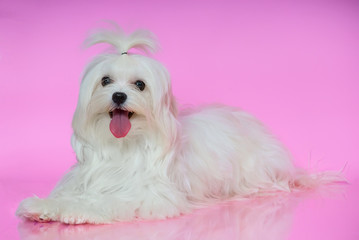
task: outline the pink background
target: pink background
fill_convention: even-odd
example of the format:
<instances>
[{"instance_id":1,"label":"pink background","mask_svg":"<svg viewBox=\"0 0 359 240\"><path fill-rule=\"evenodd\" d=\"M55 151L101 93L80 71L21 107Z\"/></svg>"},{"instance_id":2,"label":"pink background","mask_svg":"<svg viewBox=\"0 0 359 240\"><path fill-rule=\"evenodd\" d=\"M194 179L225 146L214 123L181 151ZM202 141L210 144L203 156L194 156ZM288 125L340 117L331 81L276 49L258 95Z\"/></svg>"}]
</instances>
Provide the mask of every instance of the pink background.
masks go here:
<instances>
[{"instance_id":1,"label":"pink background","mask_svg":"<svg viewBox=\"0 0 359 240\"><path fill-rule=\"evenodd\" d=\"M359 2L346 0L330 1L223 1L148 1L90 0L86 1L2 0L0 4L0 185L3 191L12 181L42 181L48 183L45 190L23 188L21 197L29 196L33 193L46 195L54 184L76 160L70 145L72 115L76 106L80 78L84 67L94 55L104 48L98 46L85 51L81 45L88 31L97 26L100 20L107 19L117 21L127 32L139 28L147 28L156 34L163 49L155 56L169 69L172 77L174 93L181 104L196 104L217 102L240 107L256 115L281 139L292 153L297 165L318 170L339 170L347 164L344 173L350 183L356 183L359 173ZM6 214L12 217L20 196L16 196L14 202L7 202ZM0 201L8 201L4 193Z\"/></svg>"}]
</instances>

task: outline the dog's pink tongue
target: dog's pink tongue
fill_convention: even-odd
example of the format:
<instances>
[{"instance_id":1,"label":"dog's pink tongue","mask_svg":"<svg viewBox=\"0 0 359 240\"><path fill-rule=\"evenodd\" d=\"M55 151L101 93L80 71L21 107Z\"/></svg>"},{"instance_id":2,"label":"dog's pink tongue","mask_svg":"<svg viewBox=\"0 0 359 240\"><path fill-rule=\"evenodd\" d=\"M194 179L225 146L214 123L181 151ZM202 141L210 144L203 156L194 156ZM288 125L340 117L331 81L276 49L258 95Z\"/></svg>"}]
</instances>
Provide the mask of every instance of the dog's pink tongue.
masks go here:
<instances>
[{"instance_id":1,"label":"dog's pink tongue","mask_svg":"<svg viewBox=\"0 0 359 240\"><path fill-rule=\"evenodd\" d=\"M121 138L126 136L129 131L131 127L131 124L128 117L128 113L129 112L118 109L117 109L113 111L113 114L112 119L110 123L110 130L115 137L117 138Z\"/></svg>"}]
</instances>

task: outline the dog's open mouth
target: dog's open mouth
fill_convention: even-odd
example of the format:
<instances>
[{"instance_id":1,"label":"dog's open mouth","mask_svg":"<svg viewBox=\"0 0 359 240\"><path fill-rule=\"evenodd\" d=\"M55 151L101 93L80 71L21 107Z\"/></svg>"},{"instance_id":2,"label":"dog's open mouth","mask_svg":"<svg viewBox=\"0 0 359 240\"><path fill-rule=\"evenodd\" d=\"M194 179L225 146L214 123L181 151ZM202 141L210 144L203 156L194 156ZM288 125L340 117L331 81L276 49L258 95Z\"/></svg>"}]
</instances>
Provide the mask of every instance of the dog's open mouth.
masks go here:
<instances>
[{"instance_id":1,"label":"dog's open mouth","mask_svg":"<svg viewBox=\"0 0 359 240\"><path fill-rule=\"evenodd\" d=\"M126 136L131 128L131 124L129 119L133 116L134 113L126 110L120 109L113 109L115 110L109 112L109 116L111 117L110 128L111 133L117 138L121 138Z\"/></svg>"},{"instance_id":2,"label":"dog's open mouth","mask_svg":"<svg viewBox=\"0 0 359 240\"><path fill-rule=\"evenodd\" d=\"M131 112L119 109L121 111L128 112L128 118L130 119L134 113L135 112ZM109 115L112 120L113 116L113 111L110 111L109 114Z\"/></svg>"}]
</instances>

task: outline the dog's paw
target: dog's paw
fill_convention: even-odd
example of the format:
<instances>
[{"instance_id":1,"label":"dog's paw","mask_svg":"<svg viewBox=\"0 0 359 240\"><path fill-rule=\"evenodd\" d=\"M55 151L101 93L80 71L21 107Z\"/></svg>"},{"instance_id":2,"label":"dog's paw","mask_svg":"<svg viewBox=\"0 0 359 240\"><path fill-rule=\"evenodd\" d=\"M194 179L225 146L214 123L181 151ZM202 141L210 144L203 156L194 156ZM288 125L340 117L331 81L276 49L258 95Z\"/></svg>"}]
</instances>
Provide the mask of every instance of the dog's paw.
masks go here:
<instances>
[{"instance_id":1,"label":"dog's paw","mask_svg":"<svg viewBox=\"0 0 359 240\"><path fill-rule=\"evenodd\" d=\"M176 206L172 203L171 202L162 200L162 201L156 200L158 201L148 201L148 200L143 203L139 209L138 213L138 217L144 219L163 219L177 217L181 215L182 211Z\"/></svg>"},{"instance_id":2,"label":"dog's paw","mask_svg":"<svg viewBox=\"0 0 359 240\"><path fill-rule=\"evenodd\" d=\"M57 219L57 215L58 209L54 200L50 199L41 199L37 197L31 197L33 198L28 198L22 201L19 206L16 212L16 215L22 218L25 218L34 221L41 222L45 222L56 221Z\"/></svg>"},{"instance_id":3,"label":"dog's paw","mask_svg":"<svg viewBox=\"0 0 359 240\"><path fill-rule=\"evenodd\" d=\"M69 204L60 212L59 217L59 221L66 224L106 224L111 222L110 218L105 216L101 211L97 211L97 208L93 206L92 207L85 204L81 205L77 204Z\"/></svg>"},{"instance_id":4,"label":"dog's paw","mask_svg":"<svg viewBox=\"0 0 359 240\"><path fill-rule=\"evenodd\" d=\"M90 223L89 220L83 217L71 215L65 216L67 215L60 217L60 221L66 224L73 224L73 225L77 224L81 224Z\"/></svg>"},{"instance_id":5,"label":"dog's paw","mask_svg":"<svg viewBox=\"0 0 359 240\"><path fill-rule=\"evenodd\" d=\"M62 213L59 219L59 221L65 224L75 225L82 224L108 224L112 222L112 221L105 218L101 216L97 215L91 215L86 213L80 214L72 212L73 213Z\"/></svg>"}]
</instances>

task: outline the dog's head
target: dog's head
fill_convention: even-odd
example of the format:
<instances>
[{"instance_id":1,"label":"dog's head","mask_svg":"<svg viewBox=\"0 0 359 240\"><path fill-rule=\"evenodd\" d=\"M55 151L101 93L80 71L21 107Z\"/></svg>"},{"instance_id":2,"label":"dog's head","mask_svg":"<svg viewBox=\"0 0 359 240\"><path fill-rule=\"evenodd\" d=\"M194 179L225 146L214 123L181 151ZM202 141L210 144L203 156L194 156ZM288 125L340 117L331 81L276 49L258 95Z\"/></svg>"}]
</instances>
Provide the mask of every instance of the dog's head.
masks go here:
<instances>
[{"instance_id":1,"label":"dog's head","mask_svg":"<svg viewBox=\"0 0 359 240\"><path fill-rule=\"evenodd\" d=\"M131 53L131 49L140 49L150 53L156 48L156 43L151 33L141 30L136 31L129 35L125 35L119 28L115 30L101 30L92 35L87 41L88 45L93 45L99 43L107 43L115 47L116 53L103 54L94 59L86 69L81 85L77 107L73 119L73 127L75 135L87 141L104 142L111 140L122 141L152 134L166 141L173 141L176 136L176 104L172 94L169 74L162 64L155 60L144 55Z\"/></svg>"}]
</instances>

